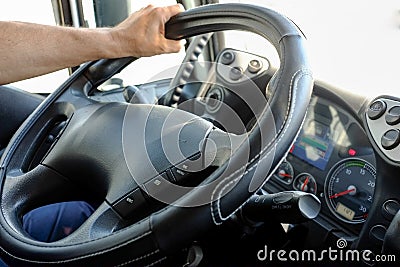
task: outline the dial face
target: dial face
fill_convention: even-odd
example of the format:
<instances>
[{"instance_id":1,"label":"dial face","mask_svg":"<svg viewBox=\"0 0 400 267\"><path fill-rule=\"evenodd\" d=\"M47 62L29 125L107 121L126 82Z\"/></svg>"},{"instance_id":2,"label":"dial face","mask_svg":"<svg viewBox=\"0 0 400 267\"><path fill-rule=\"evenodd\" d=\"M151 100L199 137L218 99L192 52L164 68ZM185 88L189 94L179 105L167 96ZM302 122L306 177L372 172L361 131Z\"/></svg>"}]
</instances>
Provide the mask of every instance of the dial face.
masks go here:
<instances>
[{"instance_id":1,"label":"dial face","mask_svg":"<svg viewBox=\"0 0 400 267\"><path fill-rule=\"evenodd\" d=\"M294 181L293 186L295 190L297 190L314 194L316 194L317 190L317 184L315 178L311 175L307 173L303 173L299 175L298 175Z\"/></svg>"},{"instance_id":2,"label":"dial face","mask_svg":"<svg viewBox=\"0 0 400 267\"><path fill-rule=\"evenodd\" d=\"M280 181L286 184L291 184L293 180L294 173L292 165L289 162L285 161L283 162L282 162L278 168L275 173L276 178Z\"/></svg>"},{"instance_id":3,"label":"dial face","mask_svg":"<svg viewBox=\"0 0 400 267\"><path fill-rule=\"evenodd\" d=\"M369 210L373 201L376 175L376 169L369 163L360 159L346 159L335 165L330 171L325 183L325 197L328 207L335 216L348 223L361 223L365 221L368 215Z\"/></svg>"}]
</instances>

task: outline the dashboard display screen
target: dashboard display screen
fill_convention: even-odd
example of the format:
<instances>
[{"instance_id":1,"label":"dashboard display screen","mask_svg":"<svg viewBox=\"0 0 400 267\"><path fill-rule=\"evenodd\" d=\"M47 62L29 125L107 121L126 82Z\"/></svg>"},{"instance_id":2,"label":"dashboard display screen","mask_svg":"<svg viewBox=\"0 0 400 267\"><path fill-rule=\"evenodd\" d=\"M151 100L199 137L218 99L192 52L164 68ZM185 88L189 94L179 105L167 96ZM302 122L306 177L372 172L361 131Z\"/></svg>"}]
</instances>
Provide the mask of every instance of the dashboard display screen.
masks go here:
<instances>
[{"instance_id":1,"label":"dashboard display screen","mask_svg":"<svg viewBox=\"0 0 400 267\"><path fill-rule=\"evenodd\" d=\"M324 171L332 153L334 147L334 143L331 138L330 127L314 120L307 120L292 148L291 153L297 157L318 168Z\"/></svg>"},{"instance_id":2,"label":"dashboard display screen","mask_svg":"<svg viewBox=\"0 0 400 267\"><path fill-rule=\"evenodd\" d=\"M352 221L354 219L355 213L354 211L342 204L343 203L338 202L336 209L336 210L339 214L347 219L347 220Z\"/></svg>"}]
</instances>

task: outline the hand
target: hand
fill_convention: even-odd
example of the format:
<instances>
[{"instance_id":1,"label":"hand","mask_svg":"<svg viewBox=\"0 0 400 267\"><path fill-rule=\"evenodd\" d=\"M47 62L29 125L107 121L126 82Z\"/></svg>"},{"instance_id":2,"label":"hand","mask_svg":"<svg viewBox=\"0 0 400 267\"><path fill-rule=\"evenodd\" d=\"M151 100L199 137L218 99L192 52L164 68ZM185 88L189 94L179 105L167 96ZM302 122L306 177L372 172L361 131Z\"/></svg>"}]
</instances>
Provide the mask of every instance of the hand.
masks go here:
<instances>
[{"instance_id":1,"label":"hand","mask_svg":"<svg viewBox=\"0 0 400 267\"><path fill-rule=\"evenodd\" d=\"M170 53L179 52L183 45L182 41L169 40L165 38L165 23L173 16L185 10L182 5L178 4L176 5L161 7L155 7L150 5L132 14L123 22L110 30L112 36L112 40L117 44L116 51L116 57L133 56L137 57L150 56L165 53Z\"/></svg>"}]
</instances>

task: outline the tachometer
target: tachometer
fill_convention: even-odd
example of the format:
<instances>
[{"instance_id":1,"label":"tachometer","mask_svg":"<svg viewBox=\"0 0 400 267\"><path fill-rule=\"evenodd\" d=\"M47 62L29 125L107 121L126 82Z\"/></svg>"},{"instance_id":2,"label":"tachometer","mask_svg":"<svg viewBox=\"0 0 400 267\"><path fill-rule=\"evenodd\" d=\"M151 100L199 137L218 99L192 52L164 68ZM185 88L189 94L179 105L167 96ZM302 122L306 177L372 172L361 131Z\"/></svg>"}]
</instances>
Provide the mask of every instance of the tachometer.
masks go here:
<instances>
[{"instance_id":1,"label":"tachometer","mask_svg":"<svg viewBox=\"0 0 400 267\"><path fill-rule=\"evenodd\" d=\"M348 223L361 223L365 221L368 215L369 210L373 201L374 190L375 186L376 172L374 166L364 160L352 158L353 159L346 159L336 164L330 171L325 182L325 197L328 207L335 216Z\"/></svg>"}]
</instances>

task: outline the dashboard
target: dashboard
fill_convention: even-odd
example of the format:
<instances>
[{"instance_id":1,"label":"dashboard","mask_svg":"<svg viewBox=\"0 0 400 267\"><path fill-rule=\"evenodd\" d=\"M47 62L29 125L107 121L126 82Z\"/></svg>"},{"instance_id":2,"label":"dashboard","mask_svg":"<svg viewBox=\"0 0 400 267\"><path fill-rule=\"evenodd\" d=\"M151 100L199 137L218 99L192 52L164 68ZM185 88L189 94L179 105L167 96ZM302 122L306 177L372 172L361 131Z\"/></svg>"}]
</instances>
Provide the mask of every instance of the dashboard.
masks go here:
<instances>
[{"instance_id":1,"label":"dashboard","mask_svg":"<svg viewBox=\"0 0 400 267\"><path fill-rule=\"evenodd\" d=\"M269 193L297 190L314 194L321 201L321 213L307 227L313 233L306 242L319 244L345 236L349 242L356 240L363 230L363 226L372 212L377 182L377 158L359 115L355 110L361 110L361 106L357 107L348 106L351 100L345 101L326 86L315 85L313 94L303 126L289 153L263 188L264 192ZM192 104L183 108L211 121L225 122L225 125L231 125L232 118L221 111L219 102L230 104L240 115L247 131L252 127L250 105L241 104L237 94L258 86L267 100L270 91L264 91L273 74L268 59L249 53L232 49L224 49L217 57L215 66L203 68L196 65L195 70L207 78L205 83L198 83L195 71L190 76L186 85L181 87L176 102ZM131 86L104 92L99 91L90 97L98 101L123 101L132 102L132 96L139 94L150 103L157 102L166 106L172 80L166 79L141 85ZM233 128L229 131L241 133L240 129ZM325 236L322 241L320 235Z\"/></svg>"},{"instance_id":2,"label":"dashboard","mask_svg":"<svg viewBox=\"0 0 400 267\"><path fill-rule=\"evenodd\" d=\"M321 227L325 229L335 229L346 232L351 236L358 235L369 214L373 202L377 175L375 154L372 146L358 116L344 103L328 95L320 94L315 90L309 105L308 112L302 128L287 157L277 169L274 175L264 187L265 191L272 193L291 190L297 190L311 193L316 195L322 203L321 212L316 221L321 220ZM255 89L249 85L257 85L261 91L265 88L265 84L271 79L270 64L267 58L234 49L223 49L217 59L215 80L209 83L215 83L219 86L211 86L206 90L202 90L206 100L212 97L226 103L236 103L231 107L240 110L242 114L246 113L246 105L253 107L257 105L253 103L240 104L238 100L232 98L232 92L239 95L243 95L242 91ZM198 115L205 117L216 118L227 123L232 119L218 115L218 108ZM252 127L247 118L255 116L249 112L248 116L241 115L247 130ZM272 93L267 89L265 93L266 98ZM215 93L216 88L221 92Z\"/></svg>"},{"instance_id":3,"label":"dashboard","mask_svg":"<svg viewBox=\"0 0 400 267\"><path fill-rule=\"evenodd\" d=\"M360 124L351 114L329 99L313 95L306 119L299 135L292 147L285 161L283 161L264 188L268 192L272 193L287 190L298 190L314 194L321 200L322 208L319 217L323 218L330 226L356 233L360 231L362 224L366 220L373 201L376 178L376 164L374 152L363 129Z\"/></svg>"}]
</instances>

